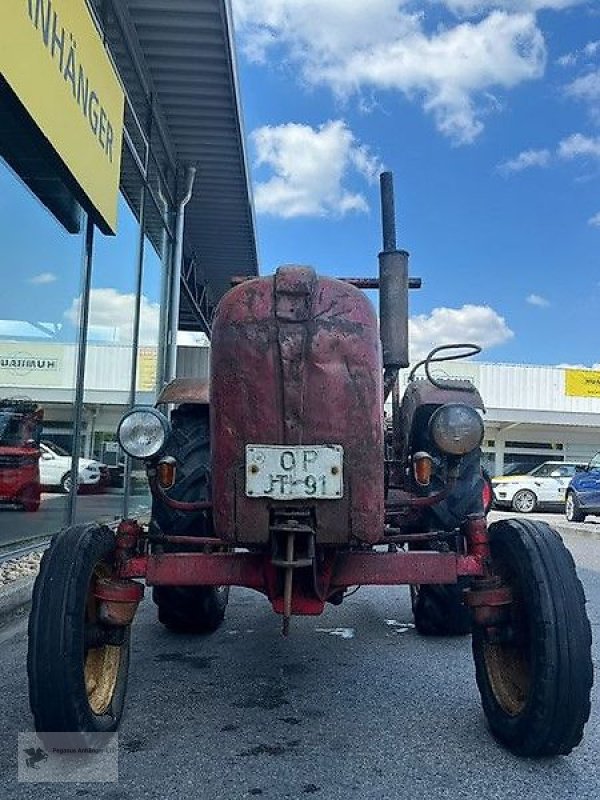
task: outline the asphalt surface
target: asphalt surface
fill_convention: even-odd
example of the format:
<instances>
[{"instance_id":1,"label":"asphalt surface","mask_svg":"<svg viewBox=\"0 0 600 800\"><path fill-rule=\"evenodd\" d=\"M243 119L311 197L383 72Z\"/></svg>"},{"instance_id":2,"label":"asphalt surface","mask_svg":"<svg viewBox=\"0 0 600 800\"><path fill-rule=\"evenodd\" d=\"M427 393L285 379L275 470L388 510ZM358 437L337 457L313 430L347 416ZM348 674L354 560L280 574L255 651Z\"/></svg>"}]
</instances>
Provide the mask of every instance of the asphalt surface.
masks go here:
<instances>
[{"instance_id":1,"label":"asphalt surface","mask_svg":"<svg viewBox=\"0 0 600 800\"><path fill-rule=\"evenodd\" d=\"M0 546L6 545L41 536L54 534L64 526L67 496L59 493L43 493L39 512L31 513L5 506L0 508ZM98 493L94 494L78 494L76 520L82 522L90 520L110 521L121 515L123 503L122 494ZM131 509L133 514L143 513L149 509L149 498L147 494L132 497Z\"/></svg>"},{"instance_id":2,"label":"asphalt surface","mask_svg":"<svg viewBox=\"0 0 600 800\"><path fill-rule=\"evenodd\" d=\"M170 634L159 625L148 593L135 622L127 708L119 739L119 782L102 784L20 784L16 782L17 732L31 730L25 677L26 635L24 622L0 635L0 798L105 798L111 800L190 798L229 800L252 797L273 798L419 798L562 798L600 798L600 720L597 688L584 742L571 756L539 761L521 760L502 750L487 732L475 684L469 639L423 639L413 631L407 589L372 588L362 590L319 618L294 618L289 639L282 639L278 620L263 597L245 590L232 590L225 625L214 635L202 638ZM597 634L600 623L600 535L569 533L564 536L576 559L588 599L588 612L594 629L594 662L599 663Z\"/></svg>"}]
</instances>

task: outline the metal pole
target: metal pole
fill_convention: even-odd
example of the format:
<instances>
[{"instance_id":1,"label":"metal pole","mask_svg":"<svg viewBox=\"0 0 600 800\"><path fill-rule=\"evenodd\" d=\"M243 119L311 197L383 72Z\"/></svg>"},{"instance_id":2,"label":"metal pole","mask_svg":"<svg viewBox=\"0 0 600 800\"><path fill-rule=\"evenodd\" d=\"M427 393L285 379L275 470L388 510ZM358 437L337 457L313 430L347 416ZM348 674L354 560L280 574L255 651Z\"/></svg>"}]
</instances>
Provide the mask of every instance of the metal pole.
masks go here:
<instances>
[{"instance_id":1,"label":"metal pole","mask_svg":"<svg viewBox=\"0 0 600 800\"><path fill-rule=\"evenodd\" d=\"M170 234L167 229L167 220L170 212L167 199L162 194L159 187L159 194L163 207L163 222L161 264L161 284L160 317L157 364L156 384L157 394L162 389L165 383L167 356L167 334L169 327L170 292L173 249Z\"/></svg>"},{"instance_id":2,"label":"metal pole","mask_svg":"<svg viewBox=\"0 0 600 800\"><path fill-rule=\"evenodd\" d=\"M72 458L71 471L71 488L67 499L66 518L66 525L73 525L75 521L79 471L80 443L83 415L83 408L85 381L85 372L87 349L90 299L93 258L94 231L95 227L91 218L88 213L86 221L85 240L82 262L82 286L80 296L80 311L76 377L74 405Z\"/></svg>"},{"instance_id":3,"label":"metal pole","mask_svg":"<svg viewBox=\"0 0 600 800\"><path fill-rule=\"evenodd\" d=\"M136 395L140 318L143 281L144 252L145 246L145 219L146 197L146 180L144 179L140 195L139 234L137 256L136 289L133 324L132 355L128 401L128 410L135 405ZM124 476L123 518L128 520L129 512L129 500L132 469L132 462L130 457L125 455Z\"/></svg>"},{"instance_id":4,"label":"metal pole","mask_svg":"<svg viewBox=\"0 0 600 800\"><path fill-rule=\"evenodd\" d=\"M192 195L193 185L196 173L196 166L187 166L185 172L184 191L177 205L177 210L175 230L175 246L171 276L169 324L168 337L169 335L168 356L165 376L167 383L176 377L177 347L177 336L179 317L180 291L183 251L183 239L185 215L185 208Z\"/></svg>"}]
</instances>

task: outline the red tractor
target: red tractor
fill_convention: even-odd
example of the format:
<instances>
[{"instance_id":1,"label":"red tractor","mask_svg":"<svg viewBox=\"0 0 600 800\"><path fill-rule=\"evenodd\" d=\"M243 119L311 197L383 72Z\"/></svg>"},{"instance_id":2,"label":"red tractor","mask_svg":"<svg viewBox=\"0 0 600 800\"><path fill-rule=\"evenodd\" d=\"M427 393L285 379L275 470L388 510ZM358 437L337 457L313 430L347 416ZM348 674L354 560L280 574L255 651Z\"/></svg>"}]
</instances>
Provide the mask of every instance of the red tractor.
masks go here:
<instances>
[{"instance_id":1,"label":"red tractor","mask_svg":"<svg viewBox=\"0 0 600 800\"><path fill-rule=\"evenodd\" d=\"M39 444L43 414L36 403L26 400L0 399L0 502L17 506L28 512L37 512L40 505L40 478L39 467L40 451Z\"/></svg>"},{"instance_id":2,"label":"red tractor","mask_svg":"<svg viewBox=\"0 0 600 800\"><path fill-rule=\"evenodd\" d=\"M425 636L472 634L477 683L491 731L512 752L529 757L566 754L580 742L589 713L592 681L591 636L583 592L571 556L557 533L545 523L510 519L487 525L484 506L487 486L481 468L482 400L470 382L438 378L432 364L478 351L478 347L437 348L412 372L401 398L398 371L408 365L408 288L418 282L408 277L408 254L396 248L391 174L381 176L384 243L378 280L320 278L308 267L281 267L273 276L242 280L222 298L213 323L210 383L178 378L159 395L158 408L134 408L123 417L117 434L122 447L133 458L144 459L154 500L149 523L123 519L116 532L97 524L77 526L59 533L44 556L34 591L30 621L28 666L31 706L38 731L75 731L86 737L117 729L124 705L131 625L146 585L151 586L160 622L172 631L207 632L216 630L224 618L230 586L244 586L262 592L282 619L285 634L294 615L320 615L327 603L340 604L352 586L410 585L416 629ZM379 286L380 317L359 287ZM383 406L391 395L392 421L386 426Z\"/></svg>"}]
</instances>

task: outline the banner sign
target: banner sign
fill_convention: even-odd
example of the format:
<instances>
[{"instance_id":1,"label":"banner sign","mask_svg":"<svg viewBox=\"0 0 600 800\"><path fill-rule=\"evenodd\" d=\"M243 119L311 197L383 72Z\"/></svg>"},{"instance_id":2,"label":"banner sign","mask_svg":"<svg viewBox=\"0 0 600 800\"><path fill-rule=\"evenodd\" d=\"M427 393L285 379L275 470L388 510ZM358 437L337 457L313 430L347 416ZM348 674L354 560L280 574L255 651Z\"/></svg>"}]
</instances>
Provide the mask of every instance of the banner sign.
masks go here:
<instances>
[{"instance_id":1,"label":"banner sign","mask_svg":"<svg viewBox=\"0 0 600 800\"><path fill-rule=\"evenodd\" d=\"M600 398L600 371L567 369L565 372L565 390L566 396L575 397L593 397Z\"/></svg>"},{"instance_id":2,"label":"banner sign","mask_svg":"<svg viewBox=\"0 0 600 800\"><path fill-rule=\"evenodd\" d=\"M116 233L117 209L123 129L124 95L119 80L85 0L0 0L0 72L37 127L55 151L78 186L87 203L87 208L105 233Z\"/></svg>"}]
</instances>

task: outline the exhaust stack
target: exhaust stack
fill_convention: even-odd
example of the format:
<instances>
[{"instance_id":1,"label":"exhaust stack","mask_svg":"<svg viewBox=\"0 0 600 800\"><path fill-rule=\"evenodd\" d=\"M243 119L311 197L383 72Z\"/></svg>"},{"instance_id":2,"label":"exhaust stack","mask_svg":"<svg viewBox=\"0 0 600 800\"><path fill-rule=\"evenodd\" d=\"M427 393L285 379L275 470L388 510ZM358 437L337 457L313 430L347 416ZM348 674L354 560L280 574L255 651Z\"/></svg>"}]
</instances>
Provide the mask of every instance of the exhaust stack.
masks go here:
<instances>
[{"instance_id":1,"label":"exhaust stack","mask_svg":"<svg viewBox=\"0 0 600 800\"><path fill-rule=\"evenodd\" d=\"M388 380L401 368L409 366L408 341L408 291L409 287L408 268L409 254L405 250L397 250L393 177L392 172L383 172L380 176L383 246L383 250L379 255L379 292L380 314L380 334L383 356L383 364Z\"/></svg>"}]
</instances>

